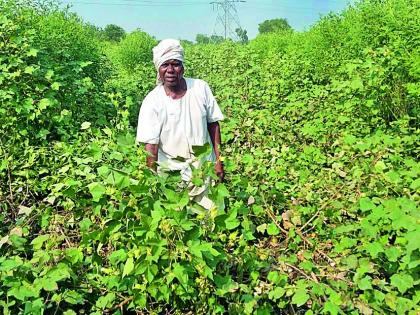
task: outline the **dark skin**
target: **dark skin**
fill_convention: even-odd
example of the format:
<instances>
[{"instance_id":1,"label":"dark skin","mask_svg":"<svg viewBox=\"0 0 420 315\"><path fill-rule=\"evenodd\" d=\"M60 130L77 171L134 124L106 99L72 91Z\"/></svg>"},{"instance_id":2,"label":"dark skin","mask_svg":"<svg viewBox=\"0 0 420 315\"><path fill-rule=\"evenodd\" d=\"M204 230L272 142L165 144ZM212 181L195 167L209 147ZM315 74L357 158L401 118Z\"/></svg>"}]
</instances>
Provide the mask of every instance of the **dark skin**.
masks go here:
<instances>
[{"instance_id":1,"label":"dark skin","mask_svg":"<svg viewBox=\"0 0 420 315\"><path fill-rule=\"evenodd\" d=\"M173 99L179 99L183 97L187 90L187 85L185 80L183 77L184 69L181 61L172 59L165 62L159 67L159 76L163 83L163 86L167 96L171 97ZM208 123L207 127L212 143L216 157L215 171L220 181L223 181L225 176L224 171L223 164L220 160L220 153L221 139L220 126L218 122L211 123ZM158 144L146 144L144 149L150 153L147 159L147 166L155 171L158 153Z\"/></svg>"}]
</instances>

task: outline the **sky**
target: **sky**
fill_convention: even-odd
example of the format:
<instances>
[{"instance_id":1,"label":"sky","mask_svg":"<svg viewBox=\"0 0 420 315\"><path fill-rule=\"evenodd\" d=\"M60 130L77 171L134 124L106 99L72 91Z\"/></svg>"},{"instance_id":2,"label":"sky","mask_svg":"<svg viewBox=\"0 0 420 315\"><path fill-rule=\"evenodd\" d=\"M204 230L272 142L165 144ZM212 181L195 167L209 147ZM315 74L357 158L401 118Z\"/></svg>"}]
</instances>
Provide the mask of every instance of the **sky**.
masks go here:
<instances>
[{"instance_id":1,"label":"sky","mask_svg":"<svg viewBox=\"0 0 420 315\"><path fill-rule=\"evenodd\" d=\"M218 11L223 17L223 11L221 6L215 2L223 3L227 0L101 0L60 0L64 4L71 4L71 10L79 15L87 22L103 28L108 24L117 24L129 32L139 28L158 39L171 38L195 40L196 34L223 35L224 29L218 18ZM233 31L238 26L234 21L239 21L239 26L247 31L249 39L255 38L258 33L258 24L268 19L281 18L286 18L291 26L298 31L306 30L322 16L332 12L340 12L356 0L245 0L232 3L229 11L232 15L230 24ZM232 8L236 7L236 14Z\"/></svg>"}]
</instances>

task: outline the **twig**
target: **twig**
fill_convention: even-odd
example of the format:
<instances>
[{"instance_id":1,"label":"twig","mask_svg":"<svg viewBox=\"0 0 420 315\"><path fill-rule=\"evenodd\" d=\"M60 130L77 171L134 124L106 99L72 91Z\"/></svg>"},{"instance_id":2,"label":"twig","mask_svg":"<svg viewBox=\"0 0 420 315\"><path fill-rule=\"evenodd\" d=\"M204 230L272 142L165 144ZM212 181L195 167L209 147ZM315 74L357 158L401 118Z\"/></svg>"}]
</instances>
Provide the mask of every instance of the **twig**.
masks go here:
<instances>
[{"instance_id":1,"label":"twig","mask_svg":"<svg viewBox=\"0 0 420 315\"><path fill-rule=\"evenodd\" d=\"M334 260L332 259L326 254L322 251L316 248L315 247L305 236L304 237L301 231L296 231L297 234L301 237L303 241L313 248L314 248L317 253L326 259L331 267L335 267L336 264Z\"/></svg>"},{"instance_id":2,"label":"twig","mask_svg":"<svg viewBox=\"0 0 420 315\"><path fill-rule=\"evenodd\" d=\"M266 210L267 214L269 215L273 222L279 229L280 231L286 235L287 238L288 235L288 233L283 227L282 228L280 224L275 217L271 210Z\"/></svg>"},{"instance_id":3,"label":"twig","mask_svg":"<svg viewBox=\"0 0 420 315\"><path fill-rule=\"evenodd\" d=\"M331 267L335 267L336 263L326 254L322 251L318 249L302 234L301 230L296 230L296 234L298 234L305 243L315 250L318 254L326 259ZM288 231L287 231L282 227L281 226L275 217L271 210L267 209L266 212L272 220L274 223L285 236L286 238L286 243L287 245L288 237ZM320 207L319 211L326 207L328 203L326 203L321 207ZM266 206L267 204L265 198L262 195L264 203Z\"/></svg>"},{"instance_id":4,"label":"twig","mask_svg":"<svg viewBox=\"0 0 420 315\"><path fill-rule=\"evenodd\" d=\"M323 208L324 207L320 207L316 213L298 230L303 231L306 226L313 220L315 219Z\"/></svg>"},{"instance_id":5,"label":"twig","mask_svg":"<svg viewBox=\"0 0 420 315\"><path fill-rule=\"evenodd\" d=\"M288 263L285 263L285 265L291 268L304 276L309 280L313 280L317 283L319 283L318 278L317 280L316 276L312 277L310 276L300 269L293 265Z\"/></svg>"},{"instance_id":6,"label":"twig","mask_svg":"<svg viewBox=\"0 0 420 315\"><path fill-rule=\"evenodd\" d=\"M118 304L119 305L114 306L112 310L120 309L122 311L123 306L127 304L128 303L133 300L133 297L132 296L125 299L125 300Z\"/></svg>"},{"instance_id":7,"label":"twig","mask_svg":"<svg viewBox=\"0 0 420 315\"><path fill-rule=\"evenodd\" d=\"M60 232L64 238L65 241L68 247L71 248L72 246L72 245L63 231L61 227L58 228Z\"/></svg>"}]
</instances>

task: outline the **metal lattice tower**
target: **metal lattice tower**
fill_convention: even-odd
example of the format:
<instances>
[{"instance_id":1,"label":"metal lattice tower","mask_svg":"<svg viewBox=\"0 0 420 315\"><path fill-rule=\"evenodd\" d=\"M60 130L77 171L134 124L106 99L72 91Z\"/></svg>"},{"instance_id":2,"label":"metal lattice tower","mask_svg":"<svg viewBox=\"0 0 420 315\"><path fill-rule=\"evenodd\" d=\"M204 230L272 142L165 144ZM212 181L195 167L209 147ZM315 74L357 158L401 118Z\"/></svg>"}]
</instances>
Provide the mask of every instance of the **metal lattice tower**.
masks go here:
<instances>
[{"instance_id":1,"label":"metal lattice tower","mask_svg":"<svg viewBox=\"0 0 420 315\"><path fill-rule=\"evenodd\" d=\"M217 28L218 24L222 26L223 36L225 40L229 37L234 38L232 39L237 39L236 28L241 28L239 21L239 18L237 13L236 4L240 2L246 2L243 0L223 0L219 1L214 1L209 4L213 4L213 9L217 11L217 16L215 25L213 33L218 36Z\"/></svg>"}]
</instances>

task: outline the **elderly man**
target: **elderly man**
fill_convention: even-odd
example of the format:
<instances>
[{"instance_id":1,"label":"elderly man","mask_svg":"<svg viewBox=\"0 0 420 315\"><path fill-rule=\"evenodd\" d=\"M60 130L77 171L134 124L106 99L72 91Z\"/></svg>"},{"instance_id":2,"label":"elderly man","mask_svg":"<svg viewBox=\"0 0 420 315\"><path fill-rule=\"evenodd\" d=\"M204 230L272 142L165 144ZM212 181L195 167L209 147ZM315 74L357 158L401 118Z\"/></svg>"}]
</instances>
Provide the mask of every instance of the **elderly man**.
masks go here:
<instances>
[{"instance_id":1,"label":"elderly man","mask_svg":"<svg viewBox=\"0 0 420 315\"><path fill-rule=\"evenodd\" d=\"M208 180L203 187L196 187L191 184L192 172L191 166L198 167L203 163L194 156L193 147L210 144L212 148L211 152L204 160L215 162L215 171L221 181L224 177L223 165L220 159L220 127L218 122L224 118L222 113L207 83L202 80L183 77L184 71L184 51L178 40L170 39L164 39L153 50L153 59L157 72L157 85L145 98L140 109L137 132L137 141L145 144L145 148L149 153L146 165L162 174L166 170L175 170L180 171L182 180L189 186L191 197L199 204L208 210L214 205L207 197Z\"/></svg>"}]
</instances>

